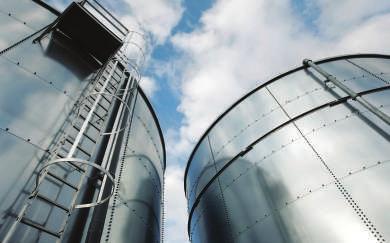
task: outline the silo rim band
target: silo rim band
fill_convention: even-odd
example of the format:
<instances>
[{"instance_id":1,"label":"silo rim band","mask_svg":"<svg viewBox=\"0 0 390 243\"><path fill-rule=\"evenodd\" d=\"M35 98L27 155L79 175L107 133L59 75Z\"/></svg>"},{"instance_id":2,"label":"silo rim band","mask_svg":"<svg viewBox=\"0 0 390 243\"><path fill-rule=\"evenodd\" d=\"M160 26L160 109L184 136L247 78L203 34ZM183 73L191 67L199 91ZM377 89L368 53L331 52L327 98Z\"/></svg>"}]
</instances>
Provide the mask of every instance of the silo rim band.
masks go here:
<instances>
[{"instance_id":1,"label":"silo rim band","mask_svg":"<svg viewBox=\"0 0 390 243\"><path fill-rule=\"evenodd\" d=\"M331 101L321 105L313 108L305 112L300 114L281 124L276 127L260 137L249 144L243 151L239 152L234 156L222 167L220 169L209 181L196 196L196 198L194 202L191 206L188 219L187 226L188 235L190 235L191 227L191 222L194 212L198 205L203 195L216 179L233 163L240 157L242 157L251 150L253 149L253 147L265 138L269 136L269 135L291 123L315 112L323 109L327 107L332 107L337 105L342 104L354 98L348 95L336 100ZM358 96L362 96L373 93L379 92L390 89L390 85L385 86L368 90L357 93Z\"/></svg>"},{"instance_id":2,"label":"silo rim band","mask_svg":"<svg viewBox=\"0 0 390 243\"><path fill-rule=\"evenodd\" d=\"M275 77L261 84L248 92L241 97L237 100L217 117L211 124L204 132L198 140L187 161L187 162L184 174L184 191L187 199L187 177L190 166L192 163L192 159L201 143L217 123L222 119L233 109L249 96L260 90L270 84L277 81L286 76L301 70L305 69L305 65L301 65L288 71L278 75ZM390 55L370 53L364 54L355 54L343 55L332 57L322 59L314 62L316 64L320 64L340 60L351 58L375 58L390 59Z\"/></svg>"}]
</instances>

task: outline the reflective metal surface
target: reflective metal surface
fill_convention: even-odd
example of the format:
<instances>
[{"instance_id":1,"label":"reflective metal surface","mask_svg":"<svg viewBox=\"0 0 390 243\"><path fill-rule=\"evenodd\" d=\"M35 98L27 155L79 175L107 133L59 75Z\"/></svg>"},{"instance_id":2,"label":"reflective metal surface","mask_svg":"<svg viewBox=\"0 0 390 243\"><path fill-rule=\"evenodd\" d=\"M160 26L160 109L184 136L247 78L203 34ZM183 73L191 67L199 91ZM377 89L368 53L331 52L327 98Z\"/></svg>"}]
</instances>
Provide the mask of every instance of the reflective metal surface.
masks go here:
<instances>
[{"instance_id":1,"label":"reflective metal surface","mask_svg":"<svg viewBox=\"0 0 390 243\"><path fill-rule=\"evenodd\" d=\"M347 93L327 80L314 69L302 66L272 79L249 93L235 103L214 122L202 137L191 155L187 165L185 177L185 189L189 207L188 233L192 242L384 242L390 239L388 213L390 206L386 199L390 196L386 189L390 186L390 175L388 171L390 131L389 125L378 117L371 109L367 109ZM390 56L369 54L336 57L317 61L317 65L362 97L375 108L388 115L390 103Z\"/></svg>"},{"instance_id":2,"label":"reflective metal surface","mask_svg":"<svg viewBox=\"0 0 390 243\"><path fill-rule=\"evenodd\" d=\"M45 9L41 7L35 3L31 0L22 0L18 1L6 0L2 0L0 3L0 19L2 24L0 26L0 50L2 50L15 42L28 35L38 30L47 25L51 22L57 17Z\"/></svg>"},{"instance_id":3,"label":"reflective metal surface","mask_svg":"<svg viewBox=\"0 0 390 243\"><path fill-rule=\"evenodd\" d=\"M115 189L114 196L110 201L103 233L102 238L109 242L160 242L161 224L162 187L163 175L165 168L165 151L161 134L161 130L156 126L154 114L146 100L144 93L140 90L135 106L131 126L125 130L127 134L127 142L122 148L121 165L115 176L118 181Z\"/></svg>"},{"instance_id":4,"label":"reflective metal surface","mask_svg":"<svg viewBox=\"0 0 390 243\"><path fill-rule=\"evenodd\" d=\"M37 41L33 42L57 16L32 0L13 1L5 0L0 3L0 109L0 242L7 242L160 242L162 222L163 184L165 165L165 145L158 121L146 96L138 86L139 75L132 70L136 67L120 59L126 58L121 54L114 59L110 58L103 66L99 65L75 43L67 39L58 32L50 32ZM70 154L72 158L63 158ZM36 188L37 180L40 188Z\"/></svg>"}]
</instances>

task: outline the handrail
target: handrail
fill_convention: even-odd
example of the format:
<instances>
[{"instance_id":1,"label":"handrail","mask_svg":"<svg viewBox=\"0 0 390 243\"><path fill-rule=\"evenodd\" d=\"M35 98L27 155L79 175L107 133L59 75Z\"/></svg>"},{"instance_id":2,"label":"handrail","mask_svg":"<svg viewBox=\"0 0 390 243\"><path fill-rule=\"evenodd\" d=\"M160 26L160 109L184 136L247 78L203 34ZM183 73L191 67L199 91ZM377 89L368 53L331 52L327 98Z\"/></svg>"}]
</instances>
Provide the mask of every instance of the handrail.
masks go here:
<instances>
[{"instance_id":1,"label":"handrail","mask_svg":"<svg viewBox=\"0 0 390 243\"><path fill-rule=\"evenodd\" d=\"M100 10L93 4L89 1L85 0L79 3L79 4L84 7L84 9L91 13L94 16L98 18L100 16L112 26L116 31L120 32L123 36L119 36L118 33L112 33L123 40L125 37L129 32L129 30L115 17L106 9L99 3L95 0L93 2L102 10ZM94 10L99 15L97 16L90 10L85 6L86 4ZM105 26L109 29L110 29L109 26ZM111 19L107 16L108 14L111 18ZM104 23L101 24L105 25Z\"/></svg>"},{"instance_id":2,"label":"handrail","mask_svg":"<svg viewBox=\"0 0 390 243\"><path fill-rule=\"evenodd\" d=\"M389 125L390 125L390 117L386 114L375 107L368 101L364 98L360 97L352 90L347 86L340 82L336 77L331 75L317 65L312 61L308 59L304 59L302 64L306 67L310 67L317 71L319 73L324 77L327 78L325 82L329 81L349 95L367 109L383 121Z\"/></svg>"},{"instance_id":3,"label":"handrail","mask_svg":"<svg viewBox=\"0 0 390 243\"><path fill-rule=\"evenodd\" d=\"M128 32L128 29L113 15L98 2L99 1L93 0L93 2L94 2L101 8L111 17L120 25Z\"/></svg>"},{"instance_id":4,"label":"handrail","mask_svg":"<svg viewBox=\"0 0 390 243\"><path fill-rule=\"evenodd\" d=\"M121 29L117 27L115 23L113 23L110 19L106 17L104 13L103 13L93 5L88 2L87 2L89 6L90 6L106 20L120 32L124 35L128 34L124 32ZM117 24L119 24L121 23L117 21Z\"/></svg>"}]
</instances>

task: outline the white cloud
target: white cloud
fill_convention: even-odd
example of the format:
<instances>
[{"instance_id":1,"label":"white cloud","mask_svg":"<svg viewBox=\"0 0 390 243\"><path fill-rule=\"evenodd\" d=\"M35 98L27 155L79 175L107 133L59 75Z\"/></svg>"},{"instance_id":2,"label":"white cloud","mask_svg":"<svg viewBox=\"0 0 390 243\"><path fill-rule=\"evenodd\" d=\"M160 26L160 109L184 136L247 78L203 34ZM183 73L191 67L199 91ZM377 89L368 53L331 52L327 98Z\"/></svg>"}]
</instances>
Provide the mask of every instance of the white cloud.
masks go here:
<instances>
[{"instance_id":1,"label":"white cloud","mask_svg":"<svg viewBox=\"0 0 390 243\"><path fill-rule=\"evenodd\" d=\"M147 1L141 0L123 0L116 3L107 2L108 5L115 5L111 7L119 12L123 9L128 9L130 13L126 11L125 15L120 16L121 21L131 30L142 31L152 35L153 39L159 43L163 43L170 34L172 29L174 28L180 19L183 11L182 2L181 0L151 0Z\"/></svg>"},{"instance_id":2,"label":"white cloud","mask_svg":"<svg viewBox=\"0 0 390 243\"><path fill-rule=\"evenodd\" d=\"M166 187L165 194L166 203L165 205L166 209L166 213L165 242L174 243L182 243L187 241L187 224L186 224L188 216L187 215L186 203L183 188L183 168L176 166L169 166L166 171L165 176L166 180L165 183Z\"/></svg>"},{"instance_id":3,"label":"white cloud","mask_svg":"<svg viewBox=\"0 0 390 243\"><path fill-rule=\"evenodd\" d=\"M387 14L376 16L369 19L357 27L353 28L347 35L343 36L338 44L338 48L339 48L341 52L343 47L347 52L368 52L389 53L390 49L390 43L386 40L389 40L390 36L390 31L387 30L390 25L390 13Z\"/></svg>"},{"instance_id":4,"label":"white cloud","mask_svg":"<svg viewBox=\"0 0 390 243\"><path fill-rule=\"evenodd\" d=\"M149 98L153 96L153 95L158 89L158 87L156 81L152 78L147 76L143 76L145 77L142 77L140 84L141 87L145 93Z\"/></svg>"},{"instance_id":5,"label":"white cloud","mask_svg":"<svg viewBox=\"0 0 390 243\"><path fill-rule=\"evenodd\" d=\"M344 32L345 28L346 30L352 29L359 28L361 23L363 23L373 16L383 13L388 13L390 10L390 1L386 0L377 0L373 1L359 0L349 0L339 1L325 0L321 0L316 2L317 6L321 11L317 23L320 29L323 34L328 36L335 37L340 36L340 33Z\"/></svg>"},{"instance_id":6,"label":"white cloud","mask_svg":"<svg viewBox=\"0 0 390 243\"><path fill-rule=\"evenodd\" d=\"M150 65L151 53L156 46L164 44L167 39L170 35L172 30L178 23L183 12L182 0L151 0L147 1L139 0L120 0L116 1L102 0L102 5L115 15L115 16L130 32L125 41L125 53L127 57L140 73L142 73L144 68Z\"/></svg>"},{"instance_id":7,"label":"white cloud","mask_svg":"<svg viewBox=\"0 0 390 243\"><path fill-rule=\"evenodd\" d=\"M390 50L390 44L386 38L390 33L386 30L390 20L390 14L378 13L379 9L385 9L389 1L377 1L378 3L365 4L361 1L357 1L355 6L351 3L338 5L337 14L344 12L353 17L337 17L330 3L323 1L318 5L320 13L319 17L316 21L319 35L310 30L293 11L289 1L266 1L250 0L244 1L220 0L202 16L200 27L191 33L176 34L171 41L189 60L185 62L178 68L182 68L181 85L181 101L178 110L184 114L183 124L180 130L180 137L176 142L177 146L188 146L187 151L183 150L184 154L189 152L193 144L216 117L234 101L257 84L291 68L300 65L303 58L308 57L314 59L347 53L362 52L377 52L382 53ZM338 26L343 26L343 31L337 30ZM373 16L366 13L378 14Z\"/></svg>"},{"instance_id":8,"label":"white cloud","mask_svg":"<svg viewBox=\"0 0 390 243\"><path fill-rule=\"evenodd\" d=\"M371 52L376 53L389 53L390 21L389 1L383 0L374 1L354 0L338 1L322 0L315 4L307 2L309 8L316 8L318 16L314 21L315 30L304 21L298 12L294 12L291 1L285 0L277 1L257 0L217 0L211 9L205 12L202 16L200 26L190 33L179 33L171 38L174 47L182 53L180 60L167 65L175 66L174 73L181 73L172 82L179 84L180 98L180 105L177 110L184 115L181 127L170 132L168 138L168 154L171 160L185 162L198 139L213 120L238 98L259 84L273 77L294 67L299 66L304 58L318 59L342 54ZM182 224L186 224L186 220L177 219L175 223L167 227L169 232L180 232Z\"/></svg>"}]
</instances>

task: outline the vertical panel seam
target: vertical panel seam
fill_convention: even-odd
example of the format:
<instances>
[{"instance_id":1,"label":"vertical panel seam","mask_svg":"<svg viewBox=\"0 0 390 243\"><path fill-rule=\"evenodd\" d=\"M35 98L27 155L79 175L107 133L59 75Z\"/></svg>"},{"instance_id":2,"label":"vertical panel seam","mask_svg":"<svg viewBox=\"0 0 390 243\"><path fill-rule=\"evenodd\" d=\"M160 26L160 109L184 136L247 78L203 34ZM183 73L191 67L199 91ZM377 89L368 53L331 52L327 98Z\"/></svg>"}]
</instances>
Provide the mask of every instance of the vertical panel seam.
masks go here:
<instances>
[{"instance_id":1,"label":"vertical panel seam","mask_svg":"<svg viewBox=\"0 0 390 243\"><path fill-rule=\"evenodd\" d=\"M375 226L369 219L361 208L356 202L345 188L337 177L332 170L314 147L307 138L296 124L295 122L291 122L301 135L305 141L333 178L337 188L346 200L353 210L361 220L362 222L374 236L378 242L385 242L385 240L379 232ZM277 103L288 118L291 119L291 118L287 112L280 104L276 98L268 88L269 87L265 87L270 94Z\"/></svg>"},{"instance_id":2,"label":"vertical panel seam","mask_svg":"<svg viewBox=\"0 0 390 243\"><path fill-rule=\"evenodd\" d=\"M218 182L218 186L221 194L221 197L223 204L225 216L229 230L229 233L231 241L229 242L234 242L232 231L232 227L231 224L228 210L225 199L223 191L221 185L219 177L217 178ZM217 174L217 168L214 156L213 151L210 140L209 136L207 136L208 143L212 158L212 159L214 163L214 167Z\"/></svg>"},{"instance_id":3,"label":"vertical panel seam","mask_svg":"<svg viewBox=\"0 0 390 243\"><path fill-rule=\"evenodd\" d=\"M386 80L372 72L356 63L355 63L348 59L345 59L346 61L362 70L363 71L374 77L379 80L385 83L386 84L390 84L390 82Z\"/></svg>"}]
</instances>

